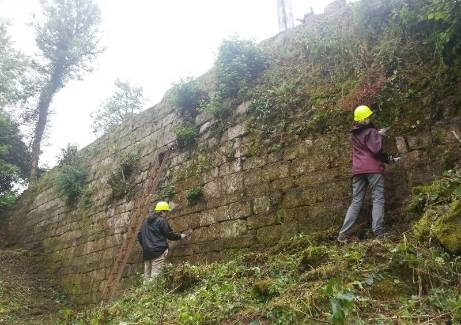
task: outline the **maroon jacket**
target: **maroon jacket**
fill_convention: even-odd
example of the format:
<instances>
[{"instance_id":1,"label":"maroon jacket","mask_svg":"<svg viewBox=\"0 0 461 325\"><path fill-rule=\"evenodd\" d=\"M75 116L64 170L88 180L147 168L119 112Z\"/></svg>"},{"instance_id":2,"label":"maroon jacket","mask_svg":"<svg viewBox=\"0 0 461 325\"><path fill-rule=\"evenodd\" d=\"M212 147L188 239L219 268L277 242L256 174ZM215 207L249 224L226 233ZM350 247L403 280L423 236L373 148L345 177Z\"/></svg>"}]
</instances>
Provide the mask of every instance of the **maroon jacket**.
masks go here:
<instances>
[{"instance_id":1,"label":"maroon jacket","mask_svg":"<svg viewBox=\"0 0 461 325\"><path fill-rule=\"evenodd\" d=\"M355 124L351 130L352 151L352 173L353 175L369 173L383 173L385 167L384 163L389 163L389 157L382 152L383 138L378 132L378 130L375 125L371 124Z\"/></svg>"}]
</instances>

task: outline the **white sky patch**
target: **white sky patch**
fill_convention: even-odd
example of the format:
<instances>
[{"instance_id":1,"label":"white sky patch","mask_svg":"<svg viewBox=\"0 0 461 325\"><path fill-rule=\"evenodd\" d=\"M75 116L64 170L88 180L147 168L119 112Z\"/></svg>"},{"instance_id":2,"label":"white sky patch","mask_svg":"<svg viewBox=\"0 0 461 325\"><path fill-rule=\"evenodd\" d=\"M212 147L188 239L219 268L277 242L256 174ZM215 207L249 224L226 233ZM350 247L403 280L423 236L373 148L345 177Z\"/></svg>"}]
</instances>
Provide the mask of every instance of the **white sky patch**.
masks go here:
<instances>
[{"instance_id":1,"label":"white sky patch","mask_svg":"<svg viewBox=\"0 0 461 325\"><path fill-rule=\"evenodd\" d=\"M72 81L54 97L51 108L54 112L51 118L46 140L42 148L43 153L39 164L51 167L56 163L56 155L69 143L76 144L81 148L94 141L95 137L90 130L91 121L90 114L98 108L101 102L112 94L115 79L127 80L134 85L143 87L147 100L145 109L159 102L166 90L182 77L191 76L197 77L211 68L216 57L217 48L223 39L236 34L243 38L261 41L278 33L276 0L171 0L163 1L141 0L122 1L106 0L94 0L101 10L102 15L101 36L101 43L106 49L94 65L95 70L84 77L83 81ZM33 31L28 25L34 12L40 12L40 0L0 0L0 16L10 22L9 32L17 48L31 55L36 51ZM312 7L317 14L332 0L292 0L294 18L301 18Z\"/></svg>"}]
</instances>

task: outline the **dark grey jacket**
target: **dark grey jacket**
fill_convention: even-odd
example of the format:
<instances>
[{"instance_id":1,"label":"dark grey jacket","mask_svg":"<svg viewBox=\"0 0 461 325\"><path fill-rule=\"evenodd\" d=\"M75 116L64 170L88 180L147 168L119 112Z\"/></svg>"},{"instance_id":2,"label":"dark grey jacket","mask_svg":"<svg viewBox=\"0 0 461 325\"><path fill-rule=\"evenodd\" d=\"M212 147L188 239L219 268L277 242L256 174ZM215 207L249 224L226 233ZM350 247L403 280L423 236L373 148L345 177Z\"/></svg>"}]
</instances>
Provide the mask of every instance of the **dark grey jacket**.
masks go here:
<instances>
[{"instance_id":1,"label":"dark grey jacket","mask_svg":"<svg viewBox=\"0 0 461 325\"><path fill-rule=\"evenodd\" d=\"M167 240L180 240L182 236L178 233L174 233L171 227L166 219L157 213L151 213L144 221L138 234L138 240L143 250L143 260L151 260L160 257L168 247L168 243Z\"/></svg>"}]
</instances>

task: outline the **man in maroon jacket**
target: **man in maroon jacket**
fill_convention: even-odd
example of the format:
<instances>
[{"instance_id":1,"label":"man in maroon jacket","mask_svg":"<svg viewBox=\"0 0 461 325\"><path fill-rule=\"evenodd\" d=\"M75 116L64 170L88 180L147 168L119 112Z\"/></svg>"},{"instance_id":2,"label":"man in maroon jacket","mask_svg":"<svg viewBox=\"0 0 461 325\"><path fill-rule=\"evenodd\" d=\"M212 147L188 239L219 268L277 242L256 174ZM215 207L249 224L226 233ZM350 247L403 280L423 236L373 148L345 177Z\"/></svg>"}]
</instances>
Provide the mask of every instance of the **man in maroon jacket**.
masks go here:
<instances>
[{"instance_id":1,"label":"man in maroon jacket","mask_svg":"<svg viewBox=\"0 0 461 325\"><path fill-rule=\"evenodd\" d=\"M352 190L353 188L352 202L348 210L342 227L339 233L337 240L343 243L347 238L347 236L356 221L366 193L367 187L371 188L373 201L372 218L372 229L376 236L380 236L385 233L384 222L384 180L383 173L385 168L384 164L396 161L400 158L393 158L382 152L383 140L385 129L380 130L370 122L370 118L373 114L372 110L366 106L358 106L354 112L354 124L351 130L352 151Z\"/></svg>"}]
</instances>

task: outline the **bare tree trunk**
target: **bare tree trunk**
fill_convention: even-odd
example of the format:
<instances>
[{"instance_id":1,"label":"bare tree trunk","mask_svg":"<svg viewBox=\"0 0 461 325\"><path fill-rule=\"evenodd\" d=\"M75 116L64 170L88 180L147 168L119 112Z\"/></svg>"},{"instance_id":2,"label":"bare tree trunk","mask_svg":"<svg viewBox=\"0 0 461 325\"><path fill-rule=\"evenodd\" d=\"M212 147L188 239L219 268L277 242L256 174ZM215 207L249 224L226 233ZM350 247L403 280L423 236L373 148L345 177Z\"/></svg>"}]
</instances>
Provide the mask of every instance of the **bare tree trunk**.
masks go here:
<instances>
[{"instance_id":1,"label":"bare tree trunk","mask_svg":"<svg viewBox=\"0 0 461 325\"><path fill-rule=\"evenodd\" d=\"M277 8L279 24L279 29L280 31L284 31L290 28L294 27L294 21L291 2L290 0L277 0Z\"/></svg>"},{"instance_id":2,"label":"bare tree trunk","mask_svg":"<svg viewBox=\"0 0 461 325\"><path fill-rule=\"evenodd\" d=\"M42 88L37 108L38 112L38 118L34 132L34 136L31 155L31 160L30 183L36 182L38 177L38 165L41 152L41 143L46 126L49 112L49 107L53 97L57 91L61 88L62 82L62 67L56 67L53 71L47 84Z\"/></svg>"}]
</instances>

